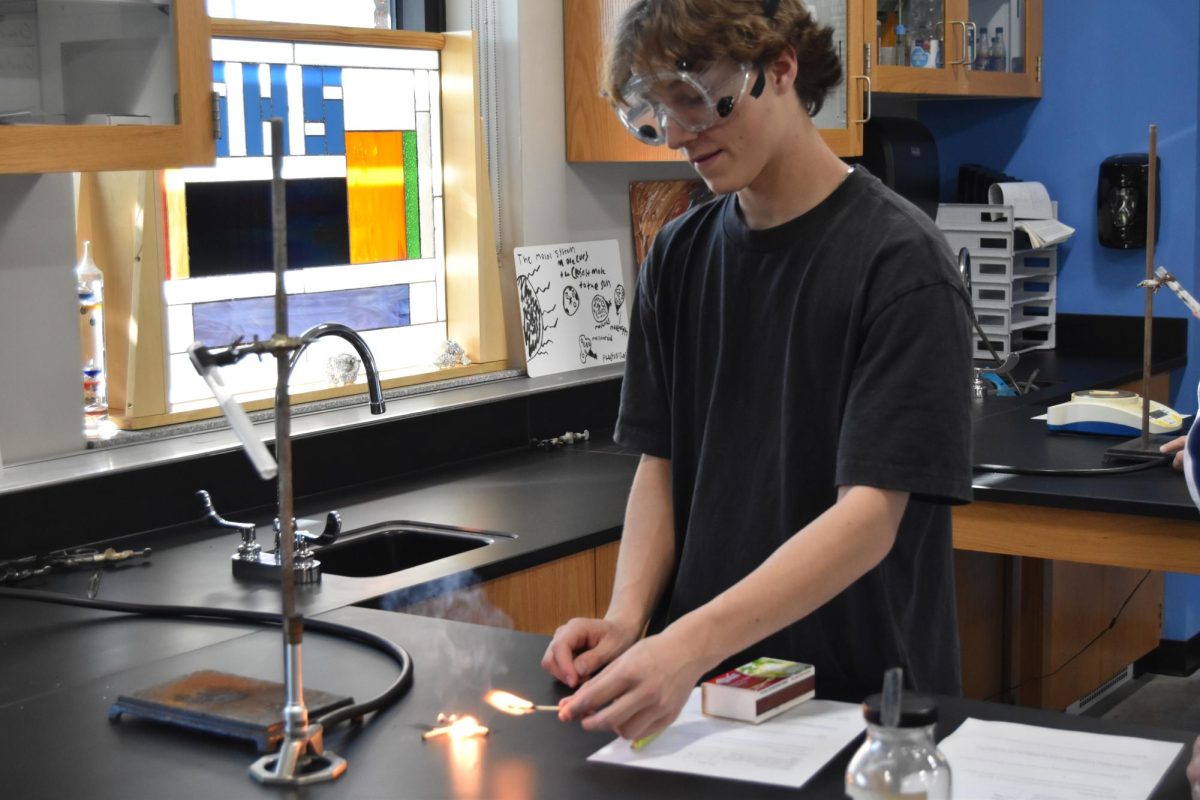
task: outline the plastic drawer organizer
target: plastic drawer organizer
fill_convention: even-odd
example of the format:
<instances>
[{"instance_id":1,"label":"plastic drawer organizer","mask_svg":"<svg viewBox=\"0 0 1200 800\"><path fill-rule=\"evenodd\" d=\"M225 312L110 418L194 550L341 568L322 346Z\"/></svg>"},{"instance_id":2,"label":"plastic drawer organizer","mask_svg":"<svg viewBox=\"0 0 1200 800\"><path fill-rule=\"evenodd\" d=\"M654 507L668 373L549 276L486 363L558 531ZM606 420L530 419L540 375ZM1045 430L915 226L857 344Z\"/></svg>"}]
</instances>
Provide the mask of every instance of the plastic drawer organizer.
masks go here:
<instances>
[{"instance_id":1,"label":"plastic drawer organizer","mask_svg":"<svg viewBox=\"0 0 1200 800\"><path fill-rule=\"evenodd\" d=\"M1014 230L1012 206L967 204L939 204L935 223L946 237L953 252L957 254L963 246L969 250L971 261L972 303L978 321L998 355L1004 359L1009 353L1054 348L1055 342L1057 264L1056 246L1031 250L1028 238L1022 231ZM987 345L975 336L974 357L991 360Z\"/></svg>"}]
</instances>

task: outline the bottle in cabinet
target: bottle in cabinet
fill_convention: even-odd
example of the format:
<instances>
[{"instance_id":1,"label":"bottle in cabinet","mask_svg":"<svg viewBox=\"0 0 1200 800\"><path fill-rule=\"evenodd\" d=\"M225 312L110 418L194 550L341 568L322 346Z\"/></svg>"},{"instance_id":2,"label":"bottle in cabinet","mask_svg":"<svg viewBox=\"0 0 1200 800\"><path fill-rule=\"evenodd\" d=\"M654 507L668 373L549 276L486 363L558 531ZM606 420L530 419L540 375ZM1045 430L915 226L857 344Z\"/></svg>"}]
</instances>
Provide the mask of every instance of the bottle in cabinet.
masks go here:
<instances>
[{"instance_id":1,"label":"bottle in cabinet","mask_svg":"<svg viewBox=\"0 0 1200 800\"><path fill-rule=\"evenodd\" d=\"M991 42L988 36L988 27L979 27L979 31L976 40L975 57L973 63L973 69L982 71L988 68L990 61Z\"/></svg>"},{"instance_id":2,"label":"bottle in cabinet","mask_svg":"<svg viewBox=\"0 0 1200 800\"><path fill-rule=\"evenodd\" d=\"M1004 38L1004 29L1001 27L997 27L991 52L991 71L1003 72L1008 70L1007 61L1007 53Z\"/></svg>"}]
</instances>

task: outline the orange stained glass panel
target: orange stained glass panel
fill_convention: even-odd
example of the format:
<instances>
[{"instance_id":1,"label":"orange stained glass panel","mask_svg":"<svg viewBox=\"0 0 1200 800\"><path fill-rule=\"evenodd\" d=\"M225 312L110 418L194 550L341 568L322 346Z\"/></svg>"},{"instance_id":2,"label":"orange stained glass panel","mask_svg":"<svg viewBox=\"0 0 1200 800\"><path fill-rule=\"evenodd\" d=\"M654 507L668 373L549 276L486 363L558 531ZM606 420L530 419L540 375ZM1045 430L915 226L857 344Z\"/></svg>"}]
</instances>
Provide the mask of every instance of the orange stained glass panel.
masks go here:
<instances>
[{"instance_id":1,"label":"orange stained glass panel","mask_svg":"<svg viewBox=\"0 0 1200 800\"><path fill-rule=\"evenodd\" d=\"M405 259L407 255L405 224L405 186L403 134L399 131L357 132L346 131L345 135L350 252L351 263L367 263Z\"/></svg>"}]
</instances>

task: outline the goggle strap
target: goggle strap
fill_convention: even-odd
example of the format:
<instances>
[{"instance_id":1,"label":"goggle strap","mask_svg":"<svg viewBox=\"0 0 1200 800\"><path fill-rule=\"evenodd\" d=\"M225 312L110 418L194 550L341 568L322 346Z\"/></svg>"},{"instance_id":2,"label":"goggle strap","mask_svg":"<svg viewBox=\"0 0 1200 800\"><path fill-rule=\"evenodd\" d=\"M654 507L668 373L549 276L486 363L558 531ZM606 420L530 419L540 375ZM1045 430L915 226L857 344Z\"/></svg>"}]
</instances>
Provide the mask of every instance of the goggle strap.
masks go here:
<instances>
[{"instance_id":1,"label":"goggle strap","mask_svg":"<svg viewBox=\"0 0 1200 800\"><path fill-rule=\"evenodd\" d=\"M755 98L760 97L765 88L765 74L763 69L760 64L758 67L758 76L750 91L750 95Z\"/></svg>"}]
</instances>

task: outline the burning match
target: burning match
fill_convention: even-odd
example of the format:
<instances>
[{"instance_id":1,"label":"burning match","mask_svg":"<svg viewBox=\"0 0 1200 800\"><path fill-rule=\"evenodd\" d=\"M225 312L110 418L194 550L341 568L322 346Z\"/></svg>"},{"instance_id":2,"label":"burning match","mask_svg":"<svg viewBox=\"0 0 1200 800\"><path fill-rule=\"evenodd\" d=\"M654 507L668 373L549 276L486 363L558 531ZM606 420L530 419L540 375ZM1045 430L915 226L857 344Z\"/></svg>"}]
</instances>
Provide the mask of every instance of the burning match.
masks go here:
<instances>
[{"instance_id":1,"label":"burning match","mask_svg":"<svg viewBox=\"0 0 1200 800\"><path fill-rule=\"evenodd\" d=\"M523 715L543 711L558 712L558 705L539 705L517 695L505 691L493 690L486 694L484 698L485 702L500 711L514 715Z\"/></svg>"},{"instance_id":2,"label":"burning match","mask_svg":"<svg viewBox=\"0 0 1200 800\"><path fill-rule=\"evenodd\" d=\"M445 736L455 741L477 736L486 736L489 732L489 728L481 725L473 716L464 716L460 718L455 715L446 716L439 713L438 723L447 722L422 734L422 740L428 740L440 736Z\"/></svg>"}]
</instances>

